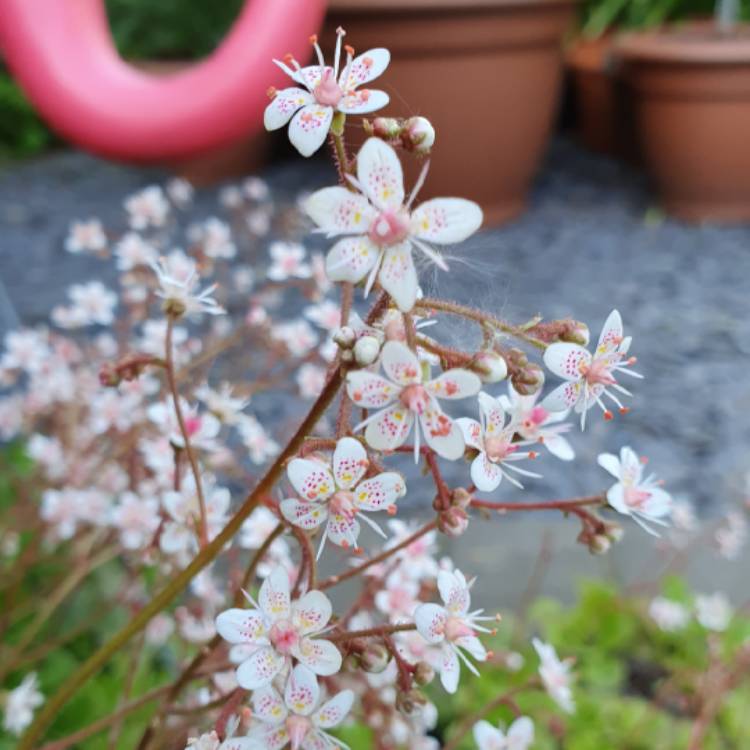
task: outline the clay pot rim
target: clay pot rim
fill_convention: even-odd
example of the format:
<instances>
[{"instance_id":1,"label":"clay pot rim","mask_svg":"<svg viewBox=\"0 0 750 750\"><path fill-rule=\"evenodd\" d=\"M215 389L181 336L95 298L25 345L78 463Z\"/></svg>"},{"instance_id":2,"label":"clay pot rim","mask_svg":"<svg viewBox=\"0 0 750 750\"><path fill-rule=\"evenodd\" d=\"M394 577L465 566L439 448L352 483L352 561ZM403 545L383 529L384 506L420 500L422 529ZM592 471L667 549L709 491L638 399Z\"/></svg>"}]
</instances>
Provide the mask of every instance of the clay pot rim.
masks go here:
<instances>
[{"instance_id":1,"label":"clay pot rim","mask_svg":"<svg viewBox=\"0 0 750 750\"><path fill-rule=\"evenodd\" d=\"M593 37L582 35L576 37L566 46L565 55L566 65L574 70L589 72L593 71L598 72L603 70L611 63L614 56L616 36L614 32L609 31Z\"/></svg>"},{"instance_id":2,"label":"clay pot rim","mask_svg":"<svg viewBox=\"0 0 750 750\"><path fill-rule=\"evenodd\" d=\"M628 32L621 35L614 44L617 56L625 60L658 63L693 65L709 65L750 64L750 24L739 24L740 35L720 36L711 22L693 22L695 23L667 26L659 29L637 32Z\"/></svg>"},{"instance_id":3,"label":"clay pot rim","mask_svg":"<svg viewBox=\"0 0 750 750\"><path fill-rule=\"evenodd\" d=\"M531 10L546 6L564 6L579 5L582 0L466 0L462 2L458 0L330 0L328 7L329 12L343 12L364 13L384 11L402 11L409 12L417 10L430 10L459 12L479 10L522 10L527 9Z\"/></svg>"}]
</instances>

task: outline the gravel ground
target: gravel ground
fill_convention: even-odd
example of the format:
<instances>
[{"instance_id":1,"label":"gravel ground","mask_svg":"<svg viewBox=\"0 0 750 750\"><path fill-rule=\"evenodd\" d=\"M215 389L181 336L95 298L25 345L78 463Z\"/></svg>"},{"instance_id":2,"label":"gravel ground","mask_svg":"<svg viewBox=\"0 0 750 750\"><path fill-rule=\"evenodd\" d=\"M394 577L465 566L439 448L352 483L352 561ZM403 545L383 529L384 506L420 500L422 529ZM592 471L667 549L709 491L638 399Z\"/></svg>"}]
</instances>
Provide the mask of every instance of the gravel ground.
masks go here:
<instances>
[{"instance_id":1,"label":"gravel ground","mask_svg":"<svg viewBox=\"0 0 750 750\"><path fill-rule=\"evenodd\" d=\"M652 466L675 493L690 497L702 512L713 512L742 499L750 438L750 381L745 370L750 347L748 279L750 275L750 228L691 227L660 218L650 206L650 196L640 177L622 165L587 154L563 139L553 145L526 215L504 228L484 232L456 251L452 274L425 273L425 290L480 305L518 322L539 312L548 317L572 315L591 324L593 337L613 306L621 311L645 380L634 384L636 396L632 413L606 424L595 414L585 435L573 434L573 441L581 459L574 471L548 456L536 465L546 476L529 487L538 498L587 493L605 487L606 476L595 464L596 453L628 444L650 457ZM126 194L162 176L153 170L115 166L75 152L64 152L7 170L0 177L0 280L0 329L19 319L28 324L45 318L52 305L63 300L68 283L108 273L105 264L70 256L61 249L69 221L94 215L120 221L119 203ZM328 184L326 166L313 161L283 164L264 173L278 198L291 197L297 190ZM215 202L215 191L205 190L199 192L195 212L206 213ZM256 405L261 412L272 414L285 407L276 401ZM452 336L465 340L468 332L460 327L450 329Z\"/></svg>"}]
</instances>

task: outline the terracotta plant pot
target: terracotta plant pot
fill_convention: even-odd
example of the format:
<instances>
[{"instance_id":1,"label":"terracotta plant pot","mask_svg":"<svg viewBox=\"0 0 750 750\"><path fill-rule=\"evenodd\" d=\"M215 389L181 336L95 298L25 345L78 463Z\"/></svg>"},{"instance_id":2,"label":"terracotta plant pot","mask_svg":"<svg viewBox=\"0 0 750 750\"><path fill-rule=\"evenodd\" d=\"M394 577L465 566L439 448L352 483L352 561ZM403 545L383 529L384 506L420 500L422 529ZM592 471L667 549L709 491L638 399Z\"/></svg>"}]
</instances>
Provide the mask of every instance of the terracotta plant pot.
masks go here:
<instances>
[{"instance_id":1,"label":"terracotta plant pot","mask_svg":"<svg viewBox=\"0 0 750 750\"><path fill-rule=\"evenodd\" d=\"M569 47L566 54L566 60L571 76L575 113L575 129L578 140L591 151L635 161L635 143L628 97L620 75L615 52L615 36L609 33L596 38L578 38Z\"/></svg>"},{"instance_id":2,"label":"terracotta plant pot","mask_svg":"<svg viewBox=\"0 0 750 750\"><path fill-rule=\"evenodd\" d=\"M252 174L258 171L267 163L270 150L271 135L264 130L256 134L243 138L238 141L183 159L165 162L163 165L197 186L213 185L219 182ZM178 61L136 61L132 64L145 71L157 75L169 75L182 70L193 63Z\"/></svg>"},{"instance_id":3,"label":"terracotta plant pot","mask_svg":"<svg viewBox=\"0 0 750 750\"><path fill-rule=\"evenodd\" d=\"M689 221L737 222L750 220L750 27L742 27L730 36L720 36L709 23L653 32L625 35L618 45L626 78L632 90L639 134L645 158L658 186L664 208L671 214Z\"/></svg>"},{"instance_id":4,"label":"terracotta plant pot","mask_svg":"<svg viewBox=\"0 0 750 750\"><path fill-rule=\"evenodd\" d=\"M461 196L478 201L485 211L485 224L495 224L512 218L523 211L530 185L540 161L554 121L562 80L562 38L572 21L575 0L331 0L324 39L331 48L338 25L347 29L347 41L359 51L378 46L389 48L393 59L385 74L372 85L387 91L392 100L383 113L397 118L423 114L435 125L437 136L428 178L420 196ZM420 169L418 164L409 168L408 175L413 178ZM356 143L361 134L346 137Z\"/></svg>"}]
</instances>

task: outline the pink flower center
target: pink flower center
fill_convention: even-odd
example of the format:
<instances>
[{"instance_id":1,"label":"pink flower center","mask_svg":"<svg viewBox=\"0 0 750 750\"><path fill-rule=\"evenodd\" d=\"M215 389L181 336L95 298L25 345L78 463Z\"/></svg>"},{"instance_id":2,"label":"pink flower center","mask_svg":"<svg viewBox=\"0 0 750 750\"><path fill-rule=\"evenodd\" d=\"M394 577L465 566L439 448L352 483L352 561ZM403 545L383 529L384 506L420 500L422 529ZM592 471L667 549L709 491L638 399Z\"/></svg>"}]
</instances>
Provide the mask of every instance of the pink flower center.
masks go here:
<instances>
[{"instance_id":1,"label":"pink flower center","mask_svg":"<svg viewBox=\"0 0 750 750\"><path fill-rule=\"evenodd\" d=\"M192 436L199 432L201 425L201 418L196 416L197 417L188 417L184 420L186 432L191 436Z\"/></svg>"},{"instance_id":2,"label":"pink flower center","mask_svg":"<svg viewBox=\"0 0 750 750\"><path fill-rule=\"evenodd\" d=\"M375 218L370 227L368 234L369 239L375 244L379 246L389 246L400 243L408 237L409 233L409 215L405 210L401 209L396 210L392 209L386 209Z\"/></svg>"},{"instance_id":3,"label":"pink flower center","mask_svg":"<svg viewBox=\"0 0 750 750\"><path fill-rule=\"evenodd\" d=\"M292 750L298 750L302 744L306 736L312 725L309 717L293 714L286 719L286 726L289 737Z\"/></svg>"},{"instance_id":4,"label":"pink flower center","mask_svg":"<svg viewBox=\"0 0 750 750\"><path fill-rule=\"evenodd\" d=\"M496 462L501 461L517 450L518 447L509 442L503 436L485 438L484 445L486 454L492 462Z\"/></svg>"},{"instance_id":5,"label":"pink flower center","mask_svg":"<svg viewBox=\"0 0 750 750\"><path fill-rule=\"evenodd\" d=\"M351 520L354 516L356 512L356 507L354 503L354 496L351 491L339 490L332 497L330 501L330 511L335 515L343 515L347 520Z\"/></svg>"},{"instance_id":6,"label":"pink flower center","mask_svg":"<svg viewBox=\"0 0 750 750\"><path fill-rule=\"evenodd\" d=\"M429 402L429 395L424 387L420 384L413 384L405 387L400 394L399 399L404 406L411 411L419 415L423 414L427 407Z\"/></svg>"},{"instance_id":7,"label":"pink flower center","mask_svg":"<svg viewBox=\"0 0 750 750\"><path fill-rule=\"evenodd\" d=\"M325 106L336 107L343 96L343 92L337 83L331 69L327 68L323 73L321 80L314 90L313 94L316 100L320 105Z\"/></svg>"},{"instance_id":8,"label":"pink flower center","mask_svg":"<svg viewBox=\"0 0 750 750\"><path fill-rule=\"evenodd\" d=\"M610 365L605 359L600 358L593 360L589 366L582 368L582 373L589 386L598 384L605 385L613 385L616 381L611 374Z\"/></svg>"},{"instance_id":9,"label":"pink flower center","mask_svg":"<svg viewBox=\"0 0 750 750\"><path fill-rule=\"evenodd\" d=\"M624 501L627 506L633 508L642 508L651 496L651 493L640 488L631 486L632 487L626 487L624 491Z\"/></svg>"},{"instance_id":10,"label":"pink flower center","mask_svg":"<svg viewBox=\"0 0 750 750\"><path fill-rule=\"evenodd\" d=\"M462 618L452 617L447 620L444 631L445 636L447 640L452 641L462 637L473 636L474 632Z\"/></svg>"},{"instance_id":11,"label":"pink flower center","mask_svg":"<svg viewBox=\"0 0 750 750\"><path fill-rule=\"evenodd\" d=\"M537 426L543 424L549 415L549 413L544 407L540 406L535 406L532 410L530 414L530 418L533 423Z\"/></svg>"},{"instance_id":12,"label":"pink flower center","mask_svg":"<svg viewBox=\"0 0 750 750\"><path fill-rule=\"evenodd\" d=\"M279 653L287 656L297 644L299 640L299 635L296 629L289 620L282 620L273 624L269 634L269 638L275 650Z\"/></svg>"}]
</instances>

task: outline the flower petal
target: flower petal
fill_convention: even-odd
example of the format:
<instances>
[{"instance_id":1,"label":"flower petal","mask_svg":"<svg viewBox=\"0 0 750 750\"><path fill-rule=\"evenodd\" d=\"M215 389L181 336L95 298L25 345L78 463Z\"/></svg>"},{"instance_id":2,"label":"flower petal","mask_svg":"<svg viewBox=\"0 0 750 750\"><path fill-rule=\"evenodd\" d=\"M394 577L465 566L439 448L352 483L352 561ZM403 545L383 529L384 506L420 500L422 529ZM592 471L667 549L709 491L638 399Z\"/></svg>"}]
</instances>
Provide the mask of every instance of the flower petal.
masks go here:
<instances>
[{"instance_id":1,"label":"flower petal","mask_svg":"<svg viewBox=\"0 0 750 750\"><path fill-rule=\"evenodd\" d=\"M327 529L327 536L330 541L338 546L346 548L353 548L357 546L357 541L360 531L360 523L351 517L336 513L329 514Z\"/></svg>"},{"instance_id":2,"label":"flower petal","mask_svg":"<svg viewBox=\"0 0 750 750\"><path fill-rule=\"evenodd\" d=\"M438 590L447 610L452 615L462 615L467 612L470 605L470 595L467 583L463 575L458 571L451 571L441 570L438 575L437 580Z\"/></svg>"},{"instance_id":3,"label":"flower petal","mask_svg":"<svg viewBox=\"0 0 750 750\"><path fill-rule=\"evenodd\" d=\"M621 478L621 473L620 460L613 454L603 453L598 456L597 460L598 464L615 478L618 480Z\"/></svg>"},{"instance_id":4,"label":"flower petal","mask_svg":"<svg viewBox=\"0 0 750 750\"><path fill-rule=\"evenodd\" d=\"M375 89L361 89L352 92L344 96L339 103L337 109L341 112L348 114L364 114L372 112L385 107L389 102L389 96L383 91Z\"/></svg>"},{"instance_id":5,"label":"flower petal","mask_svg":"<svg viewBox=\"0 0 750 750\"><path fill-rule=\"evenodd\" d=\"M390 61L390 52L384 48L373 48L354 58L351 65L344 69L340 75L339 86L346 91L375 79L383 73Z\"/></svg>"},{"instance_id":6,"label":"flower petal","mask_svg":"<svg viewBox=\"0 0 750 750\"><path fill-rule=\"evenodd\" d=\"M328 517L328 511L326 505L319 503L309 503L298 500L295 498L289 498L281 501L280 506L283 517L292 524L300 528L307 530L311 530L316 528L322 524Z\"/></svg>"},{"instance_id":7,"label":"flower petal","mask_svg":"<svg viewBox=\"0 0 750 750\"><path fill-rule=\"evenodd\" d=\"M457 689L460 675L460 664L459 659L453 648L445 644L441 653L441 661L439 666L441 683L446 691L450 694L455 693Z\"/></svg>"},{"instance_id":8,"label":"flower petal","mask_svg":"<svg viewBox=\"0 0 750 750\"><path fill-rule=\"evenodd\" d=\"M316 64L303 67L293 72L292 78L298 82L304 85L312 92L321 81L323 73L327 69L333 71L329 66L320 67L322 66Z\"/></svg>"},{"instance_id":9,"label":"flower petal","mask_svg":"<svg viewBox=\"0 0 750 750\"><path fill-rule=\"evenodd\" d=\"M260 725L255 728L244 738L233 738L232 742L237 739L248 740L249 742L240 746L241 750L258 750L260 747L263 750L281 750L288 745L290 738L285 724L280 726L272 725L273 726ZM223 750L227 740L219 747ZM227 750L233 750L233 746L230 744Z\"/></svg>"},{"instance_id":10,"label":"flower petal","mask_svg":"<svg viewBox=\"0 0 750 750\"><path fill-rule=\"evenodd\" d=\"M530 746L534 739L534 725L532 720L526 716L521 716L514 721L510 726L507 733L508 740L511 740L509 747L520 750L526 750Z\"/></svg>"},{"instance_id":11,"label":"flower petal","mask_svg":"<svg viewBox=\"0 0 750 750\"><path fill-rule=\"evenodd\" d=\"M333 108L314 103L303 107L294 115L289 127L289 139L302 156L309 157L321 147L327 136L333 115Z\"/></svg>"},{"instance_id":12,"label":"flower petal","mask_svg":"<svg viewBox=\"0 0 750 750\"><path fill-rule=\"evenodd\" d=\"M220 613L216 618L216 628L218 633L223 639L232 644L253 643L266 636L266 627L262 613L254 609L245 609L233 608Z\"/></svg>"},{"instance_id":13,"label":"flower petal","mask_svg":"<svg viewBox=\"0 0 750 750\"><path fill-rule=\"evenodd\" d=\"M413 212L411 218L411 225L413 233L420 239L439 244L449 244L462 242L477 231L481 226L483 219L482 209L474 202L459 198L436 198L421 204Z\"/></svg>"},{"instance_id":14,"label":"flower petal","mask_svg":"<svg viewBox=\"0 0 750 750\"><path fill-rule=\"evenodd\" d=\"M386 376L399 385L403 386L421 383L421 370L419 362L413 351L400 341L387 341L383 347L381 355L381 365Z\"/></svg>"},{"instance_id":15,"label":"flower petal","mask_svg":"<svg viewBox=\"0 0 750 750\"><path fill-rule=\"evenodd\" d=\"M483 662L487 660L487 652L484 646L478 637L474 636L461 636L454 641L455 645L465 650L477 661Z\"/></svg>"},{"instance_id":16,"label":"flower petal","mask_svg":"<svg viewBox=\"0 0 750 750\"><path fill-rule=\"evenodd\" d=\"M484 421L485 426L484 429L486 436L496 437L504 428L506 419L505 411L499 399L497 399L484 392L478 393L478 400Z\"/></svg>"},{"instance_id":17,"label":"flower petal","mask_svg":"<svg viewBox=\"0 0 750 750\"><path fill-rule=\"evenodd\" d=\"M326 640L304 637L293 650L293 654L300 662L308 667L318 675L329 676L338 672L341 668L342 658L340 652L334 644Z\"/></svg>"},{"instance_id":18,"label":"flower petal","mask_svg":"<svg viewBox=\"0 0 750 750\"><path fill-rule=\"evenodd\" d=\"M260 589L258 601L261 610L273 620L288 618L290 613L290 596L289 575L283 566L279 565L271 571L264 581Z\"/></svg>"},{"instance_id":19,"label":"flower petal","mask_svg":"<svg viewBox=\"0 0 750 750\"><path fill-rule=\"evenodd\" d=\"M575 452L569 441L561 435L552 433L554 434L544 434L543 444L551 454L561 460L570 461L574 460L575 456Z\"/></svg>"},{"instance_id":20,"label":"flower petal","mask_svg":"<svg viewBox=\"0 0 750 750\"><path fill-rule=\"evenodd\" d=\"M623 341L623 326L620 314L617 310L613 310L607 318L601 331L597 347L596 354L599 355L617 350Z\"/></svg>"},{"instance_id":21,"label":"flower petal","mask_svg":"<svg viewBox=\"0 0 750 750\"><path fill-rule=\"evenodd\" d=\"M284 698L286 705L294 714L306 716L312 712L320 697L320 691L316 676L310 669L303 665L297 665L293 670L286 684Z\"/></svg>"},{"instance_id":22,"label":"flower petal","mask_svg":"<svg viewBox=\"0 0 750 750\"><path fill-rule=\"evenodd\" d=\"M352 707L354 699L354 693L350 690L343 690L325 703L313 714L312 719L314 725L320 728L326 729L334 727L340 724L346 717L349 713Z\"/></svg>"},{"instance_id":23,"label":"flower petal","mask_svg":"<svg viewBox=\"0 0 750 750\"><path fill-rule=\"evenodd\" d=\"M473 734L478 750L504 750L506 746L504 734L498 729L494 727L487 721L483 720L475 724L473 728Z\"/></svg>"},{"instance_id":24,"label":"flower petal","mask_svg":"<svg viewBox=\"0 0 750 750\"><path fill-rule=\"evenodd\" d=\"M482 433L482 429L480 423L474 419L461 417L454 421L458 425L462 432L466 446L473 448L480 451L483 450Z\"/></svg>"},{"instance_id":25,"label":"flower petal","mask_svg":"<svg viewBox=\"0 0 750 750\"><path fill-rule=\"evenodd\" d=\"M308 459L295 458L287 465L287 477L301 497L308 501L324 500L331 496L335 490L335 484L330 472L326 466L320 462Z\"/></svg>"},{"instance_id":26,"label":"flower petal","mask_svg":"<svg viewBox=\"0 0 750 750\"><path fill-rule=\"evenodd\" d=\"M314 590L308 592L292 604L292 619L295 626L302 635L307 635L318 632L326 626L330 619L332 612L331 603L327 596L320 591Z\"/></svg>"},{"instance_id":27,"label":"flower petal","mask_svg":"<svg viewBox=\"0 0 750 750\"><path fill-rule=\"evenodd\" d=\"M374 449L384 451L392 450L403 445L411 430L415 415L398 403L380 411L368 424L365 433L365 438L368 444Z\"/></svg>"},{"instance_id":28,"label":"flower petal","mask_svg":"<svg viewBox=\"0 0 750 750\"><path fill-rule=\"evenodd\" d=\"M280 695L272 686L268 685L254 691L252 697L253 711L254 717L265 723L274 725L280 723L286 719L288 712Z\"/></svg>"},{"instance_id":29,"label":"flower petal","mask_svg":"<svg viewBox=\"0 0 750 750\"><path fill-rule=\"evenodd\" d=\"M377 475L360 483L354 491L354 501L359 509L373 511L384 510L392 505L405 494L406 487L402 476L395 472L386 472Z\"/></svg>"},{"instance_id":30,"label":"flower petal","mask_svg":"<svg viewBox=\"0 0 750 750\"><path fill-rule=\"evenodd\" d=\"M369 463L364 446L356 439L349 437L344 437L337 442L333 457L332 465L334 477L337 487L348 490L357 484L367 470Z\"/></svg>"},{"instance_id":31,"label":"flower petal","mask_svg":"<svg viewBox=\"0 0 750 750\"><path fill-rule=\"evenodd\" d=\"M345 281L353 283L358 283L364 279L372 269L380 255L380 250L366 237L349 237L337 241L330 250L326 258L326 273L329 279L334 282L340 282Z\"/></svg>"},{"instance_id":32,"label":"flower petal","mask_svg":"<svg viewBox=\"0 0 750 750\"><path fill-rule=\"evenodd\" d=\"M442 457L448 460L456 460L464 454L465 446L462 430L451 418L444 414L437 401L431 398L423 413L419 417L426 443Z\"/></svg>"},{"instance_id":33,"label":"flower petal","mask_svg":"<svg viewBox=\"0 0 750 750\"><path fill-rule=\"evenodd\" d=\"M551 372L568 381L577 381L583 378L582 369L589 366L592 360L591 354L584 348L576 344L568 343L555 343L548 346L543 357L545 364Z\"/></svg>"},{"instance_id":34,"label":"flower petal","mask_svg":"<svg viewBox=\"0 0 750 750\"><path fill-rule=\"evenodd\" d=\"M365 234L377 214L374 208L364 196L340 186L335 186L322 189L315 192L306 200L303 207L305 212L319 228L327 232L329 236L340 234Z\"/></svg>"},{"instance_id":35,"label":"flower petal","mask_svg":"<svg viewBox=\"0 0 750 750\"><path fill-rule=\"evenodd\" d=\"M285 658L277 653L270 647L262 647L256 651L246 660L237 667L236 674L238 685L247 690L255 690L269 684L285 665Z\"/></svg>"},{"instance_id":36,"label":"flower petal","mask_svg":"<svg viewBox=\"0 0 750 750\"><path fill-rule=\"evenodd\" d=\"M443 373L426 384L426 388L435 398L450 399L459 399L476 395L481 389L481 380L476 374L468 370L460 368L454 368Z\"/></svg>"},{"instance_id":37,"label":"flower petal","mask_svg":"<svg viewBox=\"0 0 750 750\"><path fill-rule=\"evenodd\" d=\"M412 256L411 245L407 241L397 245L389 247L385 250L381 267L378 274L378 279L384 290L390 294L399 309L403 312L408 312L413 308L418 292L418 279Z\"/></svg>"},{"instance_id":38,"label":"flower petal","mask_svg":"<svg viewBox=\"0 0 750 750\"><path fill-rule=\"evenodd\" d=\"M418 633L429 643L434 644L442 642L445 637L444 631L448 620L449 614L445 608L433 603L426 603L417 607L414 613L414 620Z\"/></svg>"},{"instance_id":39,"label":"flower petal","mask_svg":"<svg viewBox=\"0 0 750 750\"><path fill-rule=\"evenodd\" d=\"M394 149L379 138L373 137L367 140L358 153L357 160L357 178L365 194L373 204L382 209L387 207L400 208L404 201L403 173L401 164Z\"/></svg>"},{"instance_id":40,"label":"flower petal","mask_svg":"<svg viewBox=\"0 0 750 750\"><path fill-rule=\"evenodd\" d=\"M487 492L494 491L499 485L503 477L500 467L490 461L485 452L480 452L478 456L472 461L470 473L472 481L480 491Z\"/></svg>"},{"instance_id":41,"label":"flower petal","mask_svg":"<svg viewBox=\"0 0 750 750\"><path fill-rule=\"evenodd\" d=\"M347 376L347 392L350 399L358 406L369 409L382 407L391 404L397 397L402 389L381 376L362 370L350 372Z\"/></svg>"},{"instance_id":42,"label":"flower petal","mask_svg":"<svg viewBox=\"0 0 750 750\"><path fill-rule=\"evenodd\" d=\"M566 410L576 405L581 398L584 388L583 381L564 383L556 388L545 397L542 402L542 407L551 412L561 411Z\"/></svg>"},{"instance_id":43,"label":"flower petal","mask_svg":"<svg viewBox=\"0 0 750 750\"><path fill-rule=\"evenodd\" d=\"M264 115L264 125L267 130L275 130L284 126L290 119L295 112L303 106L311 104L314 100L310 93L300 88L295 87L291 87L278 92L274 98L266 108Z\"/></svg>"}]
</instances>

